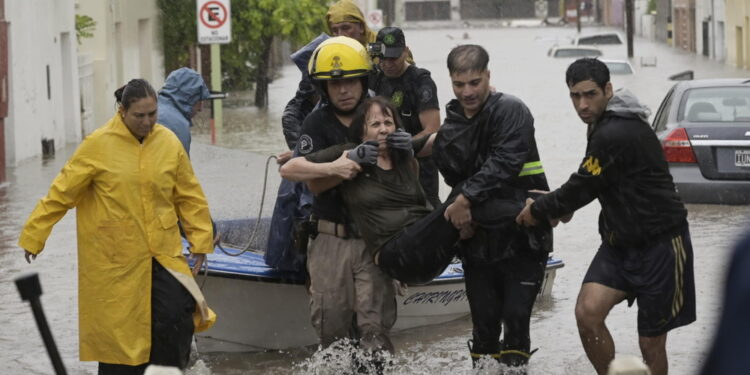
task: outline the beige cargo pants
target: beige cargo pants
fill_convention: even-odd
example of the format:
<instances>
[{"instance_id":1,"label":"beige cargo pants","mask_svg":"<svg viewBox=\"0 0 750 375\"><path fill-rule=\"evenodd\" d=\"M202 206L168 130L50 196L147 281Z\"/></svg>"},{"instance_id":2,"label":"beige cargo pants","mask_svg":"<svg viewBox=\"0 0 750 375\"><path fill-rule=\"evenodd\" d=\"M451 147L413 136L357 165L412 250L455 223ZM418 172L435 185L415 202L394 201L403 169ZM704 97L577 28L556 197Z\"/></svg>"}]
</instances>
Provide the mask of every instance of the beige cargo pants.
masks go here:
<instances>
[{"instance_id":1,"label":"beige cargo pants","mask_svg":"<svg viewBox=\"0 0 750 375\"><path fill-rule=\"evenodd\" d=\"M389 331L396 319L396 304L393 281L374 264L370 252L366 250L364 241L360 239L344 239L328 234L320 233L311 243L308 251L307 264L310 277L311 307L311 321L320 339L320 343L325 347L342 338L360 338L360 348L371 350L387 350L393 353L393 346L389 337ZM356 319L356 332L352 332L354 319Z\"/></svg>"}]
</instances>

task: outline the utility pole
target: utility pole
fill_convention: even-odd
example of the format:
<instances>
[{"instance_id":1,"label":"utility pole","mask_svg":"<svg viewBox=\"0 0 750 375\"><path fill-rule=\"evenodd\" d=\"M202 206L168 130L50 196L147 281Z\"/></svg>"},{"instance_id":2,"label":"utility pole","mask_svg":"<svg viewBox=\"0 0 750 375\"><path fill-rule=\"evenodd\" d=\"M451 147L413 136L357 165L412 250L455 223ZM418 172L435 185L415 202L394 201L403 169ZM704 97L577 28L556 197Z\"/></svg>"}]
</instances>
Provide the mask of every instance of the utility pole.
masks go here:
<instances>
[{"instance_id":1,"label":"utility pole","mask_svg":"<svg viewBox=\"0 0 750 375\"><path fill-rule=\"evenodd\" d=\"M581 5L581 0L577 0L576 3L576 13L577 27L577 31L580 35L581 29L581 10L580 12Z\"/></svg>"},{"instance_id":2,"label":"utility pole","mask_svg":"<svg viewBox=\"0 0 750 375\"><path fill-rule=\"evenodd\" d=\"M634 56L633 47L634 19L634 7L633 0L626 0L626 26L627 40L628 58L632 58Z\"/></svg>"}]
</instances>

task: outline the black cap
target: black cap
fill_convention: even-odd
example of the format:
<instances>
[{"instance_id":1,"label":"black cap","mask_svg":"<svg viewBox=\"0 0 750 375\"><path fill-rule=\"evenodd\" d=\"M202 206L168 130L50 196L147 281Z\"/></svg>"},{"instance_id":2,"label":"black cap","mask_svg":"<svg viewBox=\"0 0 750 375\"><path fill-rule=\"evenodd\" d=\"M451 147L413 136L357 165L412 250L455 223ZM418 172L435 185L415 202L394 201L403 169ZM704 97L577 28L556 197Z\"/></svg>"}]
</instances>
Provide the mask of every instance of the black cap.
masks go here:
<instances>
[{"instance_id":1,"label":"black cap","mask_svg":"<svg viewBox=\"0 0 750 375\"><path fill-rule=\"evenodd\" d=\"M384 46L383 57L388 58L396 58L400 57L406 47L404 34L400 28L394 27L385 27L380 30L377 35L377 42L382 43Z\"/></svg>"}]
</instances>

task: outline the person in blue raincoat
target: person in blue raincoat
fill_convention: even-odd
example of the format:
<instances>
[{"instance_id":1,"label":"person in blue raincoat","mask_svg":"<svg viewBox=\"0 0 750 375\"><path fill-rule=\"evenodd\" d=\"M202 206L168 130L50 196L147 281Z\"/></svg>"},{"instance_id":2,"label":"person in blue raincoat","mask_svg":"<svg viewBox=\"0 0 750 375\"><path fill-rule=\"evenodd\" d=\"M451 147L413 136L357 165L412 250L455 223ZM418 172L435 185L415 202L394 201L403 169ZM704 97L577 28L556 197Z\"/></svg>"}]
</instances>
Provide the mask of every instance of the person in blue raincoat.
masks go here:
<instances>
[{"instance_id":1,"label":"person in blue raincoat","mask_svg":"<svg viewBox=\"0 0 750 375\"><path fill-rule=\"evenodd\" d=\"M192 124L191 120L202 108L202 101L210 98L210 92L201 75L193 69L184 67L173 71L169 74L163 86L158 95L158 118L157 122L165 126L174 132L183 145L189 156L190 150L191 137L190 128Z\"/></svg>"}]
</instances>

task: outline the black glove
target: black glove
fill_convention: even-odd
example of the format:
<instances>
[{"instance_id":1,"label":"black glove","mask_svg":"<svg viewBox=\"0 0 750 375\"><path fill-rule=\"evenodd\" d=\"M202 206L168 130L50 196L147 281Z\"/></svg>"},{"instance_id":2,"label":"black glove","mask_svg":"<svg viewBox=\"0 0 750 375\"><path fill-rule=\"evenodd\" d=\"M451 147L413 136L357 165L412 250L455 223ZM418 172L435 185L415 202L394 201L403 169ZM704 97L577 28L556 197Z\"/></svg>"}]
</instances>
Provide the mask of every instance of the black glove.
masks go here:
<instances>
[{"instance_id":1,"label":"black glove","mask_svg":"<svg viewBox=\"0 0 750 375\"><path fill-rule=\"evenodd\" d=\"M356 147L348 152L347 157L351 160L356 162L361 165L374 165L377 163L378 147L378 141L366 141Z\"/></svg>"},{"instance_id":2,"label":"black glove","mask_svg":"<svg viewBox=\"0 0 750 375\"><path fill-rule=\"evenodd\" d=\"M398 129L393 133L389 134L386 138L386 141L389 148L400 150L409 151L413 151L412 140L412 135L402 129Z\"/></svg>"}]
</instances>

